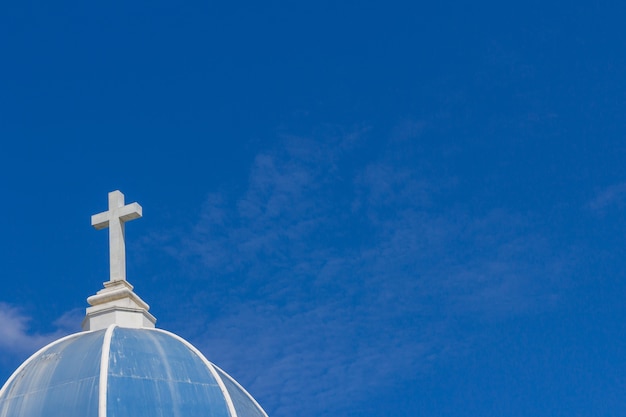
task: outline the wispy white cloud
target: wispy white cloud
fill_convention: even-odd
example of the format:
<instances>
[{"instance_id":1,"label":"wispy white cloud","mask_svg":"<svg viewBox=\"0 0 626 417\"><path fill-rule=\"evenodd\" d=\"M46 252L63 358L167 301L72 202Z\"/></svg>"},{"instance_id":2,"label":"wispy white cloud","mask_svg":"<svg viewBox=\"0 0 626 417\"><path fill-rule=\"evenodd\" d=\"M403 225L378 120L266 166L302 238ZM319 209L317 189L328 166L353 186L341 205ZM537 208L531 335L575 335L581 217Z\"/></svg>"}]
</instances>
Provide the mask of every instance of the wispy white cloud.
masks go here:
<instances>
[{"instance_id":1,"label":"wispy white cloud","mask_svg":"<svg viewBox=\"0 0 626 417\"><path fill-rule=\"evenodd\" d=\"M247 188L239 193L225 191L211 194L196 226L170 247L182 262L202 264L195 279L212 284L195 286L193 302L183 307L193 312L179 326L215 361L271 405L271 415L297 415L302 400L317 401L317 415L330 415L347 404L365 401L375 386L392 386L400 380L409 379L443 356L460 352L469 341L457 323L460 319L495 320L548 308L558 301L556 294L567 261L551 250L549 241L534 231L530 219L495 207L480 214L452 201L455 179L425 174L420 157L403 151L403 139L381 145L383 152L376 154L358 148L358 135L350 135L349 140L314 140L286 137L283 148L258 155L252 166ZM213 317L203 317L201 304L212 298L221 305Z\"/></svg>"},{"instance_id":2,"label":"wispy white cloud","mask_svg":"<svg viewBox=\"0 0 626 417\"><path fill-rule=\"evenodd\" d=\"M75 323L80 323L80 319L77 320L79 312L75 310L68 312L61 317L54 321L55 331L48 333L41 333L35 332L30 328L29 324L33 319L18 308L0 301L0 356L5 364L14 364L18 361L54 340L60 337L78 330Z\"/></svg>"}]
</instances>

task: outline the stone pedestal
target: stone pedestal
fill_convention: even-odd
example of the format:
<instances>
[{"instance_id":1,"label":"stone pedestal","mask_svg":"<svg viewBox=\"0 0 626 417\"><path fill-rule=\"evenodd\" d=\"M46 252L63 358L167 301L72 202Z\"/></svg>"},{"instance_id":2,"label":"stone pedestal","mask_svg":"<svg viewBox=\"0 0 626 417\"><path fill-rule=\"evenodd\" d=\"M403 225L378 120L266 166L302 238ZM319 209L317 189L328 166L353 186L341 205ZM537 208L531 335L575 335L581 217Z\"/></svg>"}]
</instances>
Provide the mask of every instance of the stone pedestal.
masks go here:
<instances>
[{"instance_id":1,"label":"stone pedestal","mask_svg":"<svg viewBox=\"0 0 626 417\"><path fill-rule=\"evenodd\" d=\"M83 330L95 330L107 328L110 324L116 324L122 327L137 328L147 327L148 328L155 328L156 318L149 313L149 305L133 292L133 286L125 280L109 281L104 283L105 288L87 299L90 306L86 310L86 316L82 324Z\"/></svg>"}]
</instances>

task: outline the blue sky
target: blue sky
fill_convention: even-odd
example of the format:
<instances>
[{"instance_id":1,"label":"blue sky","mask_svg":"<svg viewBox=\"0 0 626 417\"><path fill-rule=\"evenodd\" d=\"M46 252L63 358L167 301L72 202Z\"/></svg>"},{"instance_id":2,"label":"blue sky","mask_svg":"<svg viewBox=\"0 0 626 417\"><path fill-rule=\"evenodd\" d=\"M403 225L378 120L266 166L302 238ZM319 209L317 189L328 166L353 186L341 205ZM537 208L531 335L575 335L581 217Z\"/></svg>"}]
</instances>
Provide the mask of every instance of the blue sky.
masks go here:
<instances>
[{"instance_id":1,"label":"blue sky","mask_svg":"<svg viewBox=\"0 0 626 417\"><path fill-rule=\"evenodd\" d=\"M616 416L626 414L625 380L626 210L626 35L618 3L534 2L512 5L495 2L317 2L292 3L123 2L85 3L29 1L0 5L0 173L4 238L0 295L0 381L4 381L25 358L48 341L79 329L87 301L108 277L107 234L90 227L90 215L106 210L107 192L117 189L144 207L144 217L126 225L128 278L163 328L185 337L245 386L272 416Z\"/></svg>"}]
</instances>

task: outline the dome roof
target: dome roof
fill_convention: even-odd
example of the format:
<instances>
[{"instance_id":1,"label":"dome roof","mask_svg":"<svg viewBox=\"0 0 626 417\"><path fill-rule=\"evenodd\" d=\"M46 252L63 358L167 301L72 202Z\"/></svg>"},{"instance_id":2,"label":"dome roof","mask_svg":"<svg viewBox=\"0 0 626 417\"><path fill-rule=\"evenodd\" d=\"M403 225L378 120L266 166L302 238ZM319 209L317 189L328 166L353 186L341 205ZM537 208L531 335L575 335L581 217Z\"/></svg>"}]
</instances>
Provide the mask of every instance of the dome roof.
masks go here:
<instances>
[{"instance_id":1,"label":"dome roof","mask_svg":"<svg viewBox=\"0 0 626 417\"><path fill-rule=\"evenodd\" d=\"M77 333L55 341L34 354L17 369L0 391L0 417L142 417L268 417L253 398L232 378L205 358L195 347L175 334L157 328L126 328L113 324L105 329Z\"/></svg>"},{"instance_id":2,"label":"dome roof","mask_svg":"<svg viewBox=\"0 0 626 417\"><path fill-rule=\"evenodd\" d=\"M149 306L133 290L133 286L126 280L124 228L125 222L142 217L142 207L136 203L125 205L124 196L119 190L109 193L109 210L92 216L92 226L97 229L109 228L110 258L110 278L101 290L87 299L89 304L83 324L85 331L62 338L41 349L22 364L0 390L0 417L260 417L268 417L261 407L235 380L209 361L191 344L173 333L155 328L156 318L148 312Z\"/></svg>"}]
</instances>

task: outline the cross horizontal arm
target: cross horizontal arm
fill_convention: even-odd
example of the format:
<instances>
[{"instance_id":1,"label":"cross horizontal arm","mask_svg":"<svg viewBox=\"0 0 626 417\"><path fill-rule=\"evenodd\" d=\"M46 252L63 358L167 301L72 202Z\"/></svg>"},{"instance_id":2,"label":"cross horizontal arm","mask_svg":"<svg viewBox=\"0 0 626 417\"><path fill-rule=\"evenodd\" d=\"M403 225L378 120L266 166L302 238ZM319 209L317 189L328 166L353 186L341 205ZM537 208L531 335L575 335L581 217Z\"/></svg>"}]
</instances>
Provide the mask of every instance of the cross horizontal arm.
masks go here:
<instances>
[{"instance_id":1,"label":"cross horizontal arm","mask_svg":"<svg viewBox=\"0 0 626 417\"><path fill-rule=\"evenodd\" d=\"M94 215L91 216L91 224L96 230L100 230L105 228L109 226L110 212L108 211L104 212Z\"/></svg>"},{"instance_id":2,"label":"cross horizontal arm","mask_svg":"<svg viewBox=\"0 0 626 417\"><path fill-rule=\"evenodd\" d=\"M127 221L135 219L142 217L142 207L137 203L131 203L119 209L118 215L121 221Z\"/></svg>"}]
</instances>

